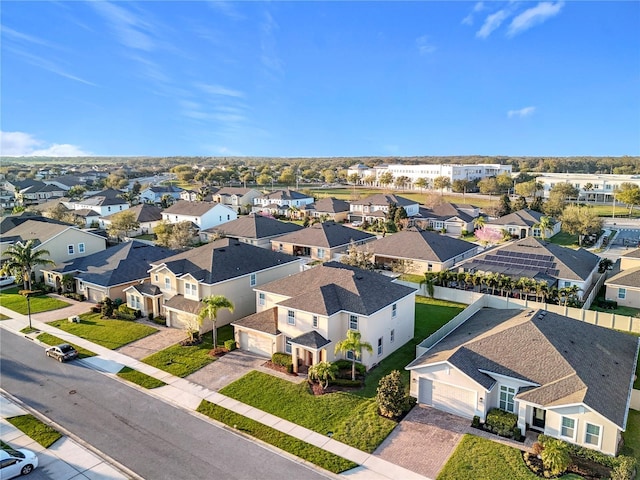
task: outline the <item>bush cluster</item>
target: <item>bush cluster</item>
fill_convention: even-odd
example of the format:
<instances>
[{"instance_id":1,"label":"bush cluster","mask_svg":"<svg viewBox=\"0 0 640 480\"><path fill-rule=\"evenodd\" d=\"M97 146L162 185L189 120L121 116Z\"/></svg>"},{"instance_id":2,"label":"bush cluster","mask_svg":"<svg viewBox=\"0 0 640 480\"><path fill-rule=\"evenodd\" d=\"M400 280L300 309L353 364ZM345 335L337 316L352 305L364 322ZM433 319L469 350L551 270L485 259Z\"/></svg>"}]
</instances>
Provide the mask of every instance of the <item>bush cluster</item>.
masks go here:
<instances>
[{"instance_id":1,"label":"bush cluster","mask_svg":"<svg viewBox=\"0 0 640 480\"><path fill-rule=\"evenodd\" d=\"M286 367L288 372L291 373L293 372L292 356L289 354L279 352L275 352L272 356L271 360L273 364L279 366Z\"/></svg>"},{"instance_id":2,"label":"bush cluster","mask_svg":"<svg viewBox=\"0 0 640 480\"><path fill-rule=\"evenodd\" d=\"M520 429L517 425L518 418L516 414L495 408L492 408L487 414L483 428L502 437L509 438L513 438L519 441L521 438L521 433Z\"/></svg>"},{"instance_id":3,"label":"bush cluster","mask_svg":"<svg viewBox=\"0 0 640 480\"><path fill-rule=\"evenodd\" d=\"M236 349L236 343L234 339L229 339L224 342L224 346L228 351L232 351Z\"/></svg>"},{"instance_id":4,"label":"bush cluster","mask_svg":"<svg viewBox=\"0 0 640 480\"><path fill-rule=\"evenodd\" d=\"M86 296L84 294L68 292L62 294L64 297L73 299L77 301L84 301L86 300Z\"/></svg>"},{"instance_id":5,"label":"bush cluster","mask_svg":"<svg viewBox=\"0 0 640 480\"><path fill-rule=\"evenodd\" d=\"M351 379L352 361L343 359L341 359L332 363L338 367L338 371L337 378ZM366 368L363 364L356 362L355 366L356 370L356 375L364 376L366 372Z\"/></svg>"}]
</instances>

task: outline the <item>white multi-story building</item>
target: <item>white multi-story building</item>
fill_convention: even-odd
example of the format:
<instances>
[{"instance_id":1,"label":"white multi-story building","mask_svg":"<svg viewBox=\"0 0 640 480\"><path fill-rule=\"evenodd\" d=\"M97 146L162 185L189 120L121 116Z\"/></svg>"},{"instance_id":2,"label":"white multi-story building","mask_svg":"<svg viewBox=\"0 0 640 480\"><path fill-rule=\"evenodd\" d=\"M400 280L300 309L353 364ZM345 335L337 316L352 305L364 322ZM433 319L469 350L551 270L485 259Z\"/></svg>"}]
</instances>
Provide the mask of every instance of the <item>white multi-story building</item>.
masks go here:
<instances>
[{"instance_id":1,"label":"white multi-story building","mask_svg":"<svg viewBox=\"0 0 640 480\"><path fill-rule=\"evenodd\" d=\"M632 183L640 186L640 175L591 174L563 173L546 173L537 177L536 181L542 184L544 188L543 193L544 197L548 197L551 189L558 183L568 183L579 190L579 200L598 202L609 202L613 201L613 196L616 190L624 183Z\"/></svg>"},{"instance_id":2,"label":"white multi-story building","mask_svg":"<svg viewBox=\"0 0 640 480\"><path fill-rule=\"evenodd\" d=\"M443 176L449 178L450 182L457 180L471 180L497 176L504 173L512 174L512 165L490 164L424 164L414 165L396 164L380 165L372 167L368 167L361 164L351 166L348 170L348 175L357 174L363 183L366 178L375 176L375 185L377 185L381 175L389 171L395 179L402 176L409 178L411 184L413 184L420 178L426 179L431 186L435 178Z\"/></svg>"}]
</instances>

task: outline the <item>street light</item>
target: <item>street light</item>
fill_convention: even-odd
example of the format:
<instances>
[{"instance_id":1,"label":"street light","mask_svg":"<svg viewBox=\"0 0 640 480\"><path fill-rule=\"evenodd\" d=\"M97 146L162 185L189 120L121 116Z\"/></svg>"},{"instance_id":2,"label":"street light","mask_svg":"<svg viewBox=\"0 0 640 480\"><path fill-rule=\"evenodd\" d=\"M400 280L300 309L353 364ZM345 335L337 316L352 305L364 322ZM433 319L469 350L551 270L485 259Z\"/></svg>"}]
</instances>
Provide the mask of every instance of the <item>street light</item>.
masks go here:
<instances>
[{"instance_id":1,"label":"street light","mask_svg":"<svg viewBox=\"0 0 640 480\"><path fill-rule=\"evenodd\" d=\"M36 290L21 290L19 293L25 296L27 303L28 317L29 325L29 329L32 329L31 315L30 298L32 295L40 293L40 291Z\"/></svg>"}]
</instances>

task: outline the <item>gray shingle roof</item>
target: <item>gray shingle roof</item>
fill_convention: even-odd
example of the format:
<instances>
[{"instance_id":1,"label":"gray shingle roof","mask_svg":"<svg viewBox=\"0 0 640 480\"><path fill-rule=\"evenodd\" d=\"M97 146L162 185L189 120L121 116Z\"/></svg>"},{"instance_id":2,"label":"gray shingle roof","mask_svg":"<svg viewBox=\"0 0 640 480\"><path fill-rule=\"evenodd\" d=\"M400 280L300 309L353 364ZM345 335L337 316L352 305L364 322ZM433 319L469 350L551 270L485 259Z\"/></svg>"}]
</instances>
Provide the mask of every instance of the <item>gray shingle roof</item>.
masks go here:
<instances>
[{"instance_id":1,"label":"gray shingle roof","mask_svg":"<svg viewBox=\"0 0 640 480\"><path fill-rule=\"evenodd\" d=\"M194 249L186 251L165 259L161 262L155 262L153 266L165 264L167 268L177 276L190 274L200 282L207 284L213 284L276 266L299 261L296 257L250 245L230 238L224 238Z\"/></svg>"},{"instance_id":2,"label":"gray shingle roof","mask_svg":"<svg viewBox=\"0 0 640 480\"><path fill-rule=\"evenodd\" d=\"M69 272L79 272L75 276L86 282L106 287L112 286L145 279L149 277L148 271L152 262L175 255L175 251L161 247L153 246L138 241L132 241L119 244L102 251L58 265L52 270L63 274Z\"/></svg>"},{"instance_id":3,"label":"gray shingle roof","mask_svg":"<svg viewBox=\"0 0 640 480\"><path fill-rule=\"evenodd\" d=\"M131 207L125 211L135 213L135 220L140 223L158 221L162 220L162 209L159 207L151 204L143 203ZM101 218L111 219L123 212L122 210L121 212L117 212Z\"/></svg>"},{"instance_id":4,"label":"gray shingle roof","mask_svg":"<svg viewBox=\"0 0 640 480\"><path fill-rule=\"evenodd\" d=\"M277 306L263 311L249 315L233 322L232 323L233 326L240 326L274 335L281 334L277 327Z\"/></svg>"},{"instance_id":5,"label":"gray shingle roof","mask_svg":"<svg viewBox=\"0 0 640 480\"><path fill-rule=\"evenodd\" d=\"M351 202L351 204L356 205L371 205L386 206L390 203L394 203L398 206L405 206L417 204L418 202L399 196L392 194L374 194L363 199Z\"/></svg>"},{"instance_id":6,"label":"gray shingle roof","mask_svg":"<svg viewBox=\"0 0 640 480\"><path fill-rule=\"evenodd\" d=\"M251 188L235 187L224 187L216 192L216 195L226 195L230 196L232 195L243 196L252 191L256 190Z\"/></svg>"},{"instance_id":7,"label":"gray shingle roof","mask_svg":"<svg viewBox=\"0 0 640 480\"><path fill-rule=\"evenodd\" d=\"M39 215L33 215L24 211L22 214L16 215L10 215L3 218L0 222L0 234L4 236L13 229L27 221L30 221L44 223L59 225L71 226L70 224Z\"/></svg>"},{"instance_id":8,"label":"gray shingle roof","mask_svg":"<svg viewBox=\"0 0 640 480\"><path fill-rule=\"evenodd\" d=\"M374 241L367 245L368 249L375 254L401 258L439 262L444 262L471 250L477 250L477 245L455 238L429 231L421 231L411 228Z\"/></svg>"},{"instance_id":9,"label":"gray shingle roof","mask_svg":"<svg viewBox=\"0 0 640 480\"><path fill-rule=\"evenodd\" d=\"M229 237L241 238L251 238L255 239L271 237L278 235L282 235L304 229L303 227L293 223L279 221L275 219L261 215L251 214L223 224L204 230L204 232L213 233L222 233Z\"/></svg>"},{"instance_id":10,"label":"gray shingle roof","mask_svg":"<svg viewBox=\"0 0 640 480\"><path fill-rule=\"evenodd\" d=\"M112 189L107 189L97 193L75 203L85 205L106 206L121 205L127 204L127 202L119 196L124 192L118 190Z\"/></svg>"},{"instance_id":11,"label":"gray shingle roof","mask_svg":"<svg viewBox=\"0 0 640 480\"><path fill-rule=\"evenodd\" d=\"M70 228L79 229L68 224L62 223L56 223L32 219L30 219L23 222L11 229L3 233L3 241L7 241L8 237L12 237L23 242L33 239L38 241L38 243L42 243Z\"/></svg>"},{"instance_id":12,"label":"gray shingle roof","mask_svg":"<svg viewBox=\"0 0 640 480\"><path fill-rule=\"evenodd\" d=\"M516 397L543 406L554 406L582 402L624 429L631 382L634 377L638 339L631 335L569 318L552 312L484 309L475 314L453 332L407 367L411 369L447 360L485 388L490 388L496 381L481 370L516 378L536 385L519 391Z\"/></svg>"},{"instance_id":13,"label":"gray shingle roof","mask_svg":"<svg viewBox=\"0 0 640 480\"><path fill-rule=\"evenodd\" d=\"M622 286L635 288L640 289L640 267L635 267L633 268L624 270L606 280L606 285L618 285Z\"/></svg>"},{"instance_id":14,"label":"gray shingle roof","mask_svg":"<svg viewBox=\"0 0 640 480\"><path fill-rule=\"evenodd\" d=\"M443 221L456 217L466 222L472 221L474 217L460 209L454 204L445 202L429 208L420 207L420 215L424 218L431 218Z\"/></svg>"},{"instance_id":15,"label":"gray shingle roof","mask_svg":"<svg viewBox=\"0 0 640 480\"><path fill-rule=\"evenodd\" d=\"M263 195L261 198L267 199L278 200L294 200L298 199L313 198L308 195L289 189L283 190L276 190Z\"/></svg>"},{"instance_id":16,"label":"gray shingle roof","mask_svg":"<svg viewBox=\"0 0 640 480\"><path fill-rule=\"evenodd\" d=\"M328 262L303 272L259 286L259 290L285 296L289 298L278 303L278 305L324 315L331 315L343 310L356 314L370 315L412 293L415 289L395 283L389 277L336 262Z\"/></svg>"},{"instance_id":17,"label":"gray shingle roof","mask_svg":"<svg viewBox=\"0 0 640 480\"><path fill-rule=\"evenodd\" d=\"M204 215L205 213L214 208L218 204L214 202L210 202L178 200L178 201L168 208L162 211L165 213L169 214L188 215L196 217Z\"/></svg>"},{"instance_id":18,"label":"gray shingle roof","mask_svg":"<svg viewBox=\"0 0 640 480\"><path fill-rule=\"evenodd\" d=\"M331 221L318 223L298 231L279 237L278 241L282 243L289 243L298 245L328 248L334 248L340 246L349 245L350 241L360 242L375 239L375 235L360 230L354 229Z\"/></svg>"},{"instance_id":19,"label":"gray shingle roof","mask_svg":"<svg viewBox=\"0 0 640 480\"><path fill-rule=\"evenodd\" d=\"M316 201L313 205L313 209L318 212L336 213L347 212L350 210L350 204L343 200L337 199L332 197L328 197ZM311 209L311 205L306 208Z\"/></svg>"},{"instance_id":20,"label":"gray shingle roof","mask_svg":"<svg viewBox=\"0 0 640 480\"><path fill-rule=\"evenodd\" d=\"M326 339L320 334L317 331L313 330L291 339L291 343L314 349L319 349L332 342Z\"/></svg>"},{"instance_id":21,"label":"gray shingle roof","mask_svg":"<svg viewBox=\"0 0 640 480\"><path fill-rule=\"evenodd\" d=\"M165 302L164 306L172 309L197 315L200 311L203 305L201 302L195 300L187 299L181 294L177 294L170 299Z\"/></svg>"},{"instance_id":22,"label":"gray shingle roof","mask_svg":"<svg viewBox=\"0 0 640 480\"><path fill-rule=\"evenodd\" d=\"M137 284L132 287L140 293L145 295L156 296L163 294L159 287L148 282L146 282L141 284Z\"/></svg>"},{"instance_id":23,"label":"gray shingle roof","mask_svg":"<svg viewBox=\"0 0 640 480\"><path fill-rule=\"evenodd\" d=\"M541 217L546 216L542 213L528 209L522 209L486 223L492 225L511 225L527 227L532 227L540 223ZM552 225L556 221L552 219Z\"/></svg>"},{"instance_id":24,"label":"gray shingle roof","mask_svg":"<svg viewBox=\"0 0 640 480\"><path fill-rule=\"evenodd\" d=\"M622 257L635 258L640 258L640 248L636 248L636 249L626 252L623 255L622 253Z\"/></svg>"},{"instance_id":25,"label":"gray shingle roof","mask_svg":"<svg viewBox=\"0 0 640 480\"><path fill-rule=\"evenodd\" d=\"M508 275L516 275L514 268L521 272L521 276L533 277L536 273L543 273L557 279L559 278L582 281L586 280L601 260L598 256L582 248L576 250L547 242L532 237L528 237L490 250L475 257L461 265L466 269L476 269L480 271L504 273ZM515 252L519 254L533 254L549 256L553 257L551 268L531 266L524 268L520 266L511 267L494 265L485 263L488 255L495 255L497 251L506 252Z\"/></svg>"}]
</instances>

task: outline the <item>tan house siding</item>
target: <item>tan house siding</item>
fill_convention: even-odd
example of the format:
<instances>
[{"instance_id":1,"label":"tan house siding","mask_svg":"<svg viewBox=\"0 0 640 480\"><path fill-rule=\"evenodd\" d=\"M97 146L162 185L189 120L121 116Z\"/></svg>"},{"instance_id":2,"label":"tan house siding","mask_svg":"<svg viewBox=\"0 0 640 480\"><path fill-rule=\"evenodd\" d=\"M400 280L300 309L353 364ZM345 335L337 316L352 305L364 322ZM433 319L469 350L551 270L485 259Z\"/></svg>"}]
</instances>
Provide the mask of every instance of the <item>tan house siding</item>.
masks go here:
<instances>
[{"instance_id":1,"label":"tan house siding","mask_svg":"<svg viewBox=\"0 0 640 480\"><path fill-rule=\"evenodd\" d=\"M626 286L606 285L606 299L617 302L619 306L623 306L635 308L640 308L640 285L638 289ZM620 298L619 294L621 289L624 289L624 298Z\"/></svg>"}]
</instances>

